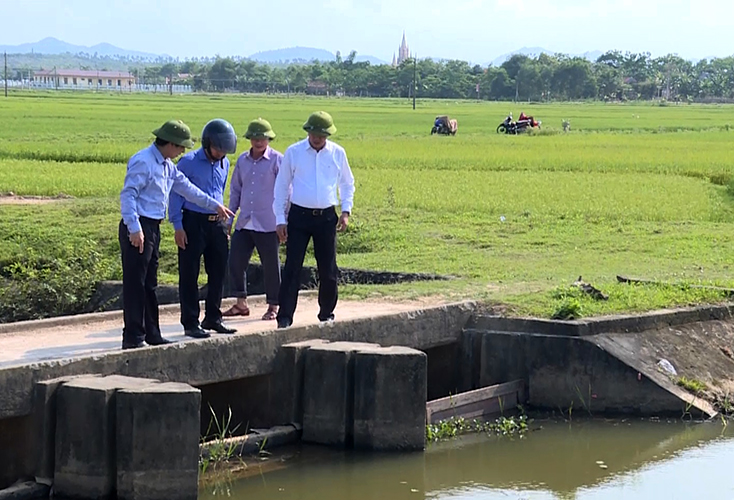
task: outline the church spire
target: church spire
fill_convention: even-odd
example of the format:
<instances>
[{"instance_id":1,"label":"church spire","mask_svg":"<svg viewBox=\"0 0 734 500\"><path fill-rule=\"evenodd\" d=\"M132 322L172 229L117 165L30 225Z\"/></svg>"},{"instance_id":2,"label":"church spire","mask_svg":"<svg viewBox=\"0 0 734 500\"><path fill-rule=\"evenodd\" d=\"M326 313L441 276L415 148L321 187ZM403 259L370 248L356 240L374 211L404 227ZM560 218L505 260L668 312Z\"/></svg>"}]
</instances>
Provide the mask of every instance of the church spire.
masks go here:
<instances>
[{"instance_id":1,"label":"church spire","mask_svg":"<svg viewBox=\"0 0 734 500\"><path fill-rule=\"evenodd\" d=\"M410 51L406 39L405 31L403 31L403 35L401 44L399 48L397 62L398 65L407 60L410 59Z\"/></svg>"}]
</instances>

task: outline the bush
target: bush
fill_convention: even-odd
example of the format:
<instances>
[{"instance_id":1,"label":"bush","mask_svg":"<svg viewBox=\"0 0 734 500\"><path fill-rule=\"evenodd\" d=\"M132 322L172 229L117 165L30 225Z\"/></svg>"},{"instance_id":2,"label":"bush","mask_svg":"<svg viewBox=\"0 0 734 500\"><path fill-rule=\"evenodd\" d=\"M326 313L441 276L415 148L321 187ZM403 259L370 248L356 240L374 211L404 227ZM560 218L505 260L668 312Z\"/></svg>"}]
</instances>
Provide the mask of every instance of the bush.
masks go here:
<instances>
[{"instance_id":1,"label":"bush","mask_svg":"<svg viewBox=\"0 0 734 500\"><path fill-rule=\"evenodd\" d=\"M582 308L580 300L576 298L567 298L559 305L552 315L552 319L559 320L571 320L579 318L582 316Z\"/></svg>"},{"instance_id":2,"label":"bush","mask_svg":"<svg viewBox=\"0 0 734 500\"><path fill-rule=\"evenodd\" d=\"M31 249L14 262L1 269L3 285L0 289L0 322L10 322L89 312L89 301L97 283L109 276L112 271L112 265L109 260L105 260L94 242L88 240L77 246L60 249L59 255L52 257L41 255Z\"/></svg>"},{"instance_id":3,"label":"bush","mask_svg":"<svg viewBox=\"0 0 734 500\"><path fill-rule=\"evenodd\" d=\"M552 296L555 300L560 301L551 314L551 319L560 320L572 320L580 318L583 313L581 300L582 292L576 287L560 287L553 291Z\"/></svg>"}]
</instances>

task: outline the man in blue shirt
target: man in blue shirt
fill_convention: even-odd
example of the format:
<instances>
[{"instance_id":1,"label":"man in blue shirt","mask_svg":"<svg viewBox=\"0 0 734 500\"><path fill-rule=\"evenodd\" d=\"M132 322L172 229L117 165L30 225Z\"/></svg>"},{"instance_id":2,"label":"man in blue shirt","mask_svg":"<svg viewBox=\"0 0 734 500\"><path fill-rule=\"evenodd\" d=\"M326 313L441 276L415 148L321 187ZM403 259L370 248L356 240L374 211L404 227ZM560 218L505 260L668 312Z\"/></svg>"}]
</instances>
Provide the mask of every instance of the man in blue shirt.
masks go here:
<instances>
[{"instance_id":1,"label":"man in blue shirt","mask_svg":"<svg viewBox=\"0 0 734 500\"><path fill-rule=\"evenodd\" d=\"M170 120L152 132L156 138L154 143L132 156L128 163L124 184L120 194L122 220L119 225L119 235L123 272L123 307L124 323L122 349L129 349L170 343L171 342L161 336L156 292L160 237L160 223L164 219L171 190L198 204L216 212L225 221L234 214L220 202L207 195L188 181L178 170L171 160L193 146L189 127L179 120Z\"/></svg>"},{"instance_id":2,"label":"man in blue shirt","mask_svg":"<svg viewBox=\"0 0 734 500\"><path fill-rule=\"evenodd\" d=\"M228 335L237 331L222 324L221 304L229 251L228 246L229 233L227 221L222 221L210 207L203 207L185 200L183 196L172 194L169 210L169 217L175 228L175 241L178 247L179 279L179 296L181 308L181 323L187 336L195 338L206 338L211 335L204 330L211 330ZM201 148L182 157L178 163L178 168L190 181L218 203L222 203L230 165L226 155L235 153L237 145L237 136L231 124L220 118L207 123L202 131ZM204 320L199 322L200 314L198 280L202 255L207 275L207 288Z\"/></svg>"}]
</instances>

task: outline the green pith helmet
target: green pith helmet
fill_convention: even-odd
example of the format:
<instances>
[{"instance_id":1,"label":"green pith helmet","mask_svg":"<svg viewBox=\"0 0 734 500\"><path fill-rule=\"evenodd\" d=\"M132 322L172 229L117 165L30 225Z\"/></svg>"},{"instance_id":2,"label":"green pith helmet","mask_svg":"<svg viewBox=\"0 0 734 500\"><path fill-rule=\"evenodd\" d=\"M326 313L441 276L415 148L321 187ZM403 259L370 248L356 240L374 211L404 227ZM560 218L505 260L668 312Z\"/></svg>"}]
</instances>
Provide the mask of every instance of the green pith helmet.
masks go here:
<instances>
[{"instance_id":1,"label":"green pith helmet","mask_svg":"<svg viewBox=\"0 0 734 500\"><path fill-rule=\"evenodd\" d=\"M250 122L244 137L248 139L266 138L272 140L276 138L276 135L273 130L271 125L268 121L261 118L259 118Z\"/></svg>"},{"instance_id":2,"label":"green pith helmet","mask_svg":"<svg viewBox=\"0 0 734 500\"><path fill-rule=\"evenodd\" d=\"M189 127L185 123L180 120L169 120L160 127L153 131L153 135L158 138L176 145L188 148L194 148L194 142L191 138L191 132Z\"/></svg>"},{"instance_id":3,"label":"green pith helmet","mask_svg":"<svg viewBox=\"0 0 734 500\"><path fill-rule=\"evenodd\" d=\"M319 111L311 114L306 122L303 126L303 129L311 133L328 136L334 134L337 130L330 114L323 111Z\"/></svg>"}]
</instances>

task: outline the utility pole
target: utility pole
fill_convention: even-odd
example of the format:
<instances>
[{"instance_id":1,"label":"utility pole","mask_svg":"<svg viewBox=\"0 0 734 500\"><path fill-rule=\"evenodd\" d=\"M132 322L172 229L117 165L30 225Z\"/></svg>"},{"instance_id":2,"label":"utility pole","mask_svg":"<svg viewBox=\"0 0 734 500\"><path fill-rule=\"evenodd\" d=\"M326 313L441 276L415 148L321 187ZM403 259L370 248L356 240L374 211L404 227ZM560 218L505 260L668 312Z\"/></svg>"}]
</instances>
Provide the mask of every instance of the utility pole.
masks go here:
<instances>
[{"instance_id":1,"label":"utility pole","mask_svg":"<svg viewBox=\"0 0 734 500\"><path fill-rule=\"evenodd\" d=\"M418 55L414 54L414 58L413 85L413 90L412 92L413 96L413 100L412 107L414 111L416 108L416 101L417 83L416 79L417 61L417 56Z\"/></svg>"},{"instance_id":2,"label":"utility pole","mask_svg":"<svg viewBox=\"0 0 734 500\"><path fill-rule=\"evenodd\" d=\"M4 52L4 94L7 99L8 96L8 79L7 58L7 52Z\"/></svg>"}]
</instances>

